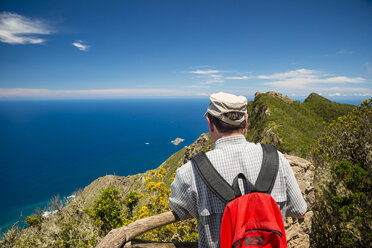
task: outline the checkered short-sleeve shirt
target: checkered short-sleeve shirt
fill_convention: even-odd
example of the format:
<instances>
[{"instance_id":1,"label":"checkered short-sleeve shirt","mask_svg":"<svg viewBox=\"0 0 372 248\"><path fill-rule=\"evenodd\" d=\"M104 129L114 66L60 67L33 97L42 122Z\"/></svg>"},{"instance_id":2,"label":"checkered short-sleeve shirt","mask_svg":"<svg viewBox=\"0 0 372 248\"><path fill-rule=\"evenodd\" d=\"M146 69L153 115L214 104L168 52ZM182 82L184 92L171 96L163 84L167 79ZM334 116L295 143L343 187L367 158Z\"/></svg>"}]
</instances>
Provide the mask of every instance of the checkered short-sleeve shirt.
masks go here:
<instances>
[{"instance_id":1,"label":"checkered short-sleeve shirt","mask_svg":"<svg viewBox=\"0 0 372 248\"><path fill-rule=\"evenodd\" d=\"M175 179L171 185L170 206L180 219L186 219L190 217L194 217L198 220L199 242L199 247L219 247L220 226L225 206L225 204L212 192L208 188L202 180L190 161L177 169ZM243 135L237 135L218 139L215 144L215 149L211 151L207 152L207 156L215 168L228 183L232 184L233 180L241 171L251 183L255 184L257 178L261 167L263 152L260 144L248 143ZM279 151L279 171L271 194L280 207L284 219L287 216L296 216L303 215L306 211L307 206L304 200L292 170L288 162ZM239 186L243 189L242 185Z\"/></svg>"}]
</instances>

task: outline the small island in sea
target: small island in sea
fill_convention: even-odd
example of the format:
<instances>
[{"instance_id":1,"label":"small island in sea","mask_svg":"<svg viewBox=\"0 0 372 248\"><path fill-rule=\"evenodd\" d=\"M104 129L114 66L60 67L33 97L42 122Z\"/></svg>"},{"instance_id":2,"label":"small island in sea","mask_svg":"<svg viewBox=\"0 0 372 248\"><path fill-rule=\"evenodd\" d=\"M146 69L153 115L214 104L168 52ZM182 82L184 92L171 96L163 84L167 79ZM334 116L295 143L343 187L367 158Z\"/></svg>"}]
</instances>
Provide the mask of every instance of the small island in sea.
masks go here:
<instances>
[{"instance_id":1,"label":"small island in sea","mask_svg":"<svg viewBox=\"0 0 372 248\"><path fill-rule=\"evenodd\" d=\"M176 138L175 140L171 141L175 146L176 146L185 140L181 138Z\"/></svg>"}]
</instances>

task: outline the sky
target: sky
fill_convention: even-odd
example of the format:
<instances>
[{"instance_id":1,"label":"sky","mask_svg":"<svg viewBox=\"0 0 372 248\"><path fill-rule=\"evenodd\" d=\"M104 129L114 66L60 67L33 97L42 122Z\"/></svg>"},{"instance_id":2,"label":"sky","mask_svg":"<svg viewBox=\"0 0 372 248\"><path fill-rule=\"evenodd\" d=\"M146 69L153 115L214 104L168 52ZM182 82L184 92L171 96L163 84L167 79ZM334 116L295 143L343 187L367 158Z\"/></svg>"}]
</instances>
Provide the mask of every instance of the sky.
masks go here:
<instances>
[{"instance_id":1,"label":"sky","mask_svg":"<svg viewBox=\"0 0 372 248\"><path fill-rule=\"evenodd\" d=\"M13 99L73 99L100 98L205 97L215 92L227 92L252 98L256 92L278 91L294 99L303 99L313 91L330 99L352 99L361 101L372 96L372 0L271 1L229 0L135 0L107 1L1 0L0 5L0 100Z\"/></svg>"}]
</instances>

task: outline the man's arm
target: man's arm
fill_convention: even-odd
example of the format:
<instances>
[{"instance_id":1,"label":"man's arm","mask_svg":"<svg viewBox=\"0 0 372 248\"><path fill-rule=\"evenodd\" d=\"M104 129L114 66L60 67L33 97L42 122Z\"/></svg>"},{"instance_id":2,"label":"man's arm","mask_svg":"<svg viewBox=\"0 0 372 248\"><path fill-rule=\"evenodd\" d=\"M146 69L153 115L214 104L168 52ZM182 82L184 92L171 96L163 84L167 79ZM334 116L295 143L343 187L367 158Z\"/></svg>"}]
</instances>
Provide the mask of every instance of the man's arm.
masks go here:
<instances>
[{"instance_id":1,"label":"man's arm","mask_svg":"<svg viewBox=\"0 0 372 248\"><path fill-rule=\"evenodd\" d=\"M178 169L177 169L175 178L171 185L171 195L169 199L169 203L171 208L175 213L181 220L187 219L191 217L197 218L198 214L196 203L196 192L192 188L193 176L193 172L191 162L189 162L184 165Z\"/></svg>"},{"instance_id":2,"label":"man's arm","mask_svg":"<svg viewBox=\"0 0 372 248\"><path fill-rule=\"evenodd\" d=\"M304 199L295 177L292 169L289 163L285 157L281 153L279 157L284 167L284 172L286 176L287 196L287 207L286 216L291 217L297 217L302 216L306 213L307 207L307 205Z\"/></svg>"}]
</instances>

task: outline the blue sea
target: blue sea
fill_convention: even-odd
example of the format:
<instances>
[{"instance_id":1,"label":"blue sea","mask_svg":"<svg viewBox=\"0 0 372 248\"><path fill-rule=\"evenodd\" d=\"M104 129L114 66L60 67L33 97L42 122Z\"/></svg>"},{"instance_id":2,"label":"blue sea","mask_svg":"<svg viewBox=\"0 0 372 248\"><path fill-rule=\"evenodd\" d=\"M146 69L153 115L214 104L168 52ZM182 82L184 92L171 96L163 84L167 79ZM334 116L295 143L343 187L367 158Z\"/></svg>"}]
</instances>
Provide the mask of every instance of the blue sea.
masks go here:
<instances>
[{"instance_id":1,"label":"blue sea","mask_svg":"<svg viewBox=\"0 0 372 248\"><path fill-rule=\"evenodd\" d=\"M207 125L203 115L208 105L208 99L151 99L101 100L56 100L0 101L0 227L2 231L19 219L21 212L23 218L33 213L36 208L43 209L54 195L68 196L78 189L86 186L97 178L110 174L125 176L134 174L158 167L171 155L186 145L190 145L203 133L208 132ZM170 142L178 137L186 139L176 147Z\"/></svg>"}]
</instances>

